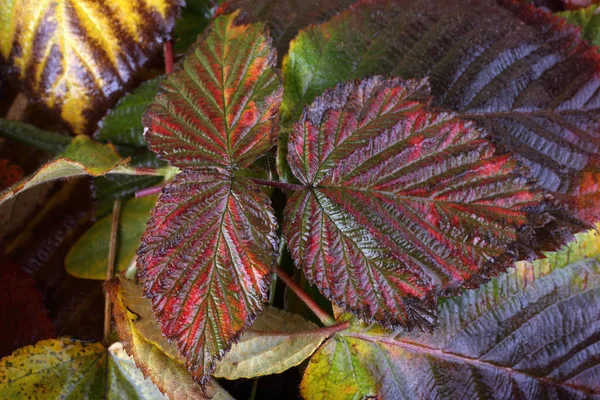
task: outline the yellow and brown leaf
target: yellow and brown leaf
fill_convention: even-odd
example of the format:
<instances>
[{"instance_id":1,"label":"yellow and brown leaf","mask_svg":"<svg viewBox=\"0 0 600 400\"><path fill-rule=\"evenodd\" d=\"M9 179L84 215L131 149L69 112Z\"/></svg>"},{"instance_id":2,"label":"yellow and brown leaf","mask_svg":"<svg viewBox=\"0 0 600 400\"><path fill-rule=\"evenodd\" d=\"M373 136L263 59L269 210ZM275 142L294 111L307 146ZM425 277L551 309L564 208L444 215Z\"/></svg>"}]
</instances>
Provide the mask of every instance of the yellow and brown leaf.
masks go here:
<instances>
[{"instance_id":1,"label":"yellow and brown leaf","mask_svg":"<svg viewBox=\"0 0 600 400\"><path fill-rule=\"evenodd\" d=\"M84 133L89 131L106 110L132 82L140 68L160 50L160 45L172 29L181 1L173 0L0 0L0 54L7 63L9 75L18 79L28 94L59 114L75 133Z\"/></svg>"}]
</instances>

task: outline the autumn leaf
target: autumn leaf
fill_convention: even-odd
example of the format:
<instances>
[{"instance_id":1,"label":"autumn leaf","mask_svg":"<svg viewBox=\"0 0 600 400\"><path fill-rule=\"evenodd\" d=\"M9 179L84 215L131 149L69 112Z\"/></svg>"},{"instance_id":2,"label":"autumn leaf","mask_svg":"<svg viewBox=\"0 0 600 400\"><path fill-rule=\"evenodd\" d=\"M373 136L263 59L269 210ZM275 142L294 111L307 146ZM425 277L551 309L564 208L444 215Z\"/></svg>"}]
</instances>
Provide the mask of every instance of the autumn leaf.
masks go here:
<instances>
[{"instance_id":1,"label":"autumn leaf","mask_svg":"<svg viewBox=\"0 0 600 400\"><path fill-rule=\"evenodd\" d=\"M274 68L276 55L263 24L240 24L236 13L217 17L182 62L178 70L167 77L160 86L159 93L143 118L150 147L172 165L184 170L165 186L153 212L138 252L139 277L146 296L152 299L153 309L164 335L175 342L192 374L201 384L205 384L217 361L238 340L244 329L253 322L266 299L272 268L276 263L277 239L275 232L277 225L268 197L247 179L243 170L272 147L277 135L279 106L282 94L281 80Z\"/></svg>"},{"instance_id":2,"label":"autumn leaf","mask_svg":"<svg viewBox=\"0 0 600 400\"><path fill-rule=\"evenodd\" d=\"M591 224L599 220L600 187L597 180L600 169L600 120L598 110L600 92L593 89L597 86L600 60L597 50L580 39L578 30L544 11L510 1L381 0L363 0L323 24L303 30L292 43L283 67L285 90L282 119L293 121L299 117L303 107L328 88L348 80L375 74L413 78L429 77L433 96L432 105L457 112L486 129L501 148L517 153L529 167L531 175L544 188L556 193L582 219ZM585 193L586 201L578 201L579 193ZM588 179L591 173L596 179Z\"/></svg>"},{"instance_id":3,"label":"autumn leaf","mask_svg":"<svg viewBox=\"0 0 600 400\"><path fill-rule=\"evenodd\" d=\"M208 29L208 33L193 47L191 54L184 59L180 71L168 75L160 86L158 95L146 112L143 122L148 129L146 136L151 148L172 165L184 169L196 169L205 167L232 169L246 167L272 147L277 136L278 122L278 110L282 95L281 80L274 68L276 56L263 24L237 24L237 12L216 18Z\"/></svg>"},{"instance_id":4,"label":"autumn leaf","mask_svg":"<svg viewBox=\"0 0 600 400\"><path fill-rule=\"evenodd\" d=\"M150 377L160 390L172 400L179 400L212 398L216 400L223 400L232 399L227 392L222 389L215 380L211 380L204 391L194 380L178 357L177 349L163 337L151 311L151 302L147 299L142 298L140 290L135 283L117 276L105 284L106 291L110 295L113 306L113 313L119 334L125 349L133 358L138 366L145 376Z\"/></svg>"},{"instance_id":5,"label":"autumn leaf","mask_svg":"<svg viewBox=\"0 0 600 400\"><path fill-rule=\"evenodd\" d=\"M82 134L90 131L98 120L122 93L123 89L130 87L137 73L146 62L160 51L162 41L168 37L179 9L180 0L109 0L100 2L88 0L1 0L0 5L2 12L0 35L0 55L9 65L10 75L16 77L33 100L40 101L48 108L57 112L71 127L75 133Z\"/></svg>"},{"instance_id":6,"label":"autumn leaf","mask_svg":"<svg viewBox=\"0 0 600 400\"><path fill-rule=\"evenodd\" d=\"M149 379L145 379L141 371L137 369L127 354L123 351L120 343L115 343L107 349L100 343L85 343L66 338L42 340L33 346L27 346L17 350L11 355L0 360L0 396L7 399L29 398L128 399L157 400L166 399Z\"/></svg>"},{"instance_id":7,"label":"autumn leaf","mask_svg":"<svg viewBox=\"0 0 600 400\"><path fill-rule=\"evenodd\" d=\"M437 296L455 292L460 286L475 287L496 273L512 265L513 261L558 248L570 237L570 229L581 229L568 224L547 230L546 224L554 225L552 214L546 212L548 197L543 192L531 188L522 176L517 162L507 155L494 155L495 148L472 123L459 119L453 114L427 110L427 81L403 81L397 78L372 77L359 82L351 82L327 91L305 110L290 136L288 161L293 172L306 189L295 192L286 206L283 233L295 262L326 297L368 321L375 320L387 326L428 327L435 323L435 302Z\"/></svg>"},{"instance_id":8,"label":"autumn leaf","mask_svg":"<svg viewBox=\"0 0 600 400\"><path fill-rule=\"evenodd\" d=\"M600 386L597 376L600 365L597 356L597 337L600 331L600 238L597 230L578 235L578 240L562 250L534 263L524 262L480 288L448 300L439 306L440 325L432 334L420 332L390 332L360 324L328 341L313 357L305 373L301 386L303 397L313 399L349 399L376 396L383 399L440 397L450 399L557 398L583 399L600 397Z\"/></svg>"}]
</instances>

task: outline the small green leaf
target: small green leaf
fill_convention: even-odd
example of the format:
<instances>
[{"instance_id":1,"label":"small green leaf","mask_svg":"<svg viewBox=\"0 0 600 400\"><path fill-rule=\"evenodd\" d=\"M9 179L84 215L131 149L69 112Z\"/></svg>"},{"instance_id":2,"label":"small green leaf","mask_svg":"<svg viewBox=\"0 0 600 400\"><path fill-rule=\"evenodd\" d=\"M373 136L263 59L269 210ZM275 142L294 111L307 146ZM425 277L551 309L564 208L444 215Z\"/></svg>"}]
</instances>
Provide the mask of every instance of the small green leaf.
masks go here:
<instances>
[{"instance_id":1,"label":"small green leaf","mask_svg":"<svg viewBox=\"0 0 600 400\"><path fill-rule=\"evenodd\" d=\"M143 136L143 127L141 121L142 115L147 107L151 104L158 91L158 86L164 77L158 77L145 82L132 92L124 96L100 123L101 126L94 136L97 140L104 141L109 141L116 145L125 145L137 147L146 147L147 144Z\"/></svg>"},{"instance_id":2,"label":"small green leaf","mask_svg":"<svg viewBox=\"0 0 600 400\"><path fill-rule=\"evenodd\" d=\"M556 15L563 17L570 23L575 25L581 28L581 36L593 45L596 46L600 46L600 8L596 3L585 8L583 8L556 13Z\"/></svg>"},{"instance_id":3,"label":"small green leaf","mask_svg":"<svg viewBox=\"0 0 600 400\"><path fill-rule=\"evenodd\" d=\"M40 341L35 345L27 346L17 350L11 355L0 360L0 399L49 398L68 398L73 399L96 398L104 392L104 368L106 360L106 349L99 343L84 343L65 338L55 340L53 339Z\"/></svg>"},{"instance_id":4,"label":"small green leaf","mask_svg":"<svg viewBox=\"0 0 600 400\"><path fill-rule=\"evenodd\" d=\"M403 398L488 399L519 398L566 398L573 399L596 398L600 393L600 382L597 378L600 366L598 338L600 334L600 237L597 229L577 236L577 241L544 259L532 263L524 262L480 288L443 302L439 307L440 325L432 334L421 332L386 332L376 326L369 327L356 323L351 330L338 334L324 345L313 357L305 373L301 386L303 397L313 399L352 399L372 396L382 400Z\"/></svg>"},{"instance_id":5,"label":"small green leaf","mask_svg":"<svg viewBox=\"0 0 600 400\"><path fill-rule=\"evenodd\" d=\"M266 307L256 320L252 326L217 365L214 375L216 377L230 379L248 378L279 373L299 364L313 353L328 335L318 331L318 326L297 315L272 307Z\"/></svg>"},{"instance_id":6,"label":"small green leaf","mask_svg":"<svg viewBox=\"0 0 600 400\"><path fill-rule=\"evenodd\" d=\"M73 139L71 136L66 135L55 132L47 131L38 128L33 125L23 122L0 119L0 136L22 143L43 151L54 154L58 154L66 149Z\"/></svg>"},{"instance_id":7,"label":"small green leaf","mask_svg":"<svg viewBox=\"0 0 600 400\"><path fill-rule=\"evenodd\" d=\"M108 253L112 220L112 215L108 215L97 222L76 242L69 252L65 260L66 271L71 275L80 278L105 280L107 275ZM148 196L129 200L124 204L120 217L117 239L118 243L116 261L116 271L124 271L135 256L135 252L140 243L140 238L146 227L146 223L150 216L150 211L155 204L157 196Z\"/></svg>"}]
</instances>

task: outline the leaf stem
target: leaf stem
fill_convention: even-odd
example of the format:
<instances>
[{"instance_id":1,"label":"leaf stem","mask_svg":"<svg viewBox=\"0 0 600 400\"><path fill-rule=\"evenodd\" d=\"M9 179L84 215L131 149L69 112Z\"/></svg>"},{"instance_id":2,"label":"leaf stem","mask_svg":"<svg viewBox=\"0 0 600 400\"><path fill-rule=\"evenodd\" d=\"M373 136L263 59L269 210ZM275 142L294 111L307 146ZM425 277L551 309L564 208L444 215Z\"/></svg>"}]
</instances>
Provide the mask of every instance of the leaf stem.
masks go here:
<instances>
[{"instance_id":1,"label":"leaf stem","mask_svg":"<svg viewBox=\"0 0 600 400\"><path fill-rule=\"evenodd\" d=\"M336 321L313 300L296 282L279 267L278 266L275 270L278 277L299 297L318 318L323 324L329 327L335 325Z\"/></svg>"},{"instance_id":2,"label":"leaf stem","mask_svg":"<svg viewBox=\"0 0 600 400\"><path fill-rule=\"evenodd\" d=\"M112 220L109 245L107 272L106 280L110 280L114 273L116 249L117 249L117 239L118 229L121 207L121 201L118 199L114 201L113 206ZM104 323L104 328L103 341L106 346L108 346L108 339L110 334L111 322L111 300L107 292L105 296Z\"/></svg>"},{"instance_id":3,"label":"leaf stem","mask_svg":"<svg viewBox=\"0 0 600 400\"><path fill-rule=\"evenodd\" d=\"M173 63L174 63L172 42L169 40L164 43L164 54L165 72L168 74L172 72L173 70Z\"/></svg>"},{"instance_id":4,"label":"leaf stem","mask_svg":"<svg viewBox=\"0 0 600 400\"><path fill-rule=\"evenodd\" d=\"M274 187L286 190L301 190L306 189L306 187L301 185L294 184L276 181L265 180L256 178L250 178L248 179L255 183L261 185Z\"/></svg>"},{"instance_id":5,"label":"leaf stem","mask_svg":"<svg viewBox=\"0 0 600 400\"><path fill-rule=\"evenodd\" d=\"M135 198L138 198L151 195L158 194L160 193L163 187L162 185L157 185L159 186L155 186L142 189L136 192L135 193Z\"/></svg>"}]
</instances>

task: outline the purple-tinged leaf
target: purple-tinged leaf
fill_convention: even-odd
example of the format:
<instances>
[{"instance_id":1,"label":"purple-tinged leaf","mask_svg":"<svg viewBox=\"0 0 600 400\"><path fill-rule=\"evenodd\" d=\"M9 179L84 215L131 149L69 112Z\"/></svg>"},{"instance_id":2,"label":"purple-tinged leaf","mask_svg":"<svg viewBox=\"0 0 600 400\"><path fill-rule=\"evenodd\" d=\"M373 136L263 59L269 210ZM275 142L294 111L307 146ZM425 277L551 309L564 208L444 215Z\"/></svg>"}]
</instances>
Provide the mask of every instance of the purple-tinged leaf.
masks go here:
<instances>
[{"instance_id":1,"label":"purple-tinged leaf","mask_svg":"<svg viewBox=\"0 0 600 400\"><path fill-rule=\"evenodd\" d=\"M507 155L495 155L495 148L471 122L459 119L454 114L427 110L427 81L403 81L397 78L372 77L359 82L351 82L326 92L305 109L289 138L288 159L292 172L307 188L293 194L286 207L283 231L295 262L326 297L368 321L377 321L387 326L428 327L435 323L435 305L437 296L454 292L460 287L475 287L511 265L517 259L529 258L559 247L581 225L568 219L559 221L549 212L550 198L543 191L531 188L516 161Z\"/></svg>"},{"instance_id":2,"label":"purple-tinged leaf","mask_svg":"<svg viewBox=\"0 0 600 400\"><path fill-rule=\"evenodd\" d=\"M267 296L271 269L276 263L277 238L275 232L277 225L268 197L255 185L243 178L231 179L227 173L184 171L179 174L164 189L153 211L138 252L139 278L143 285L144 294L152 300L153 310L166 337L175 341L191 372L201 384L206 383L216 363L254 320Z\"/></svg>"}]
</instances>

